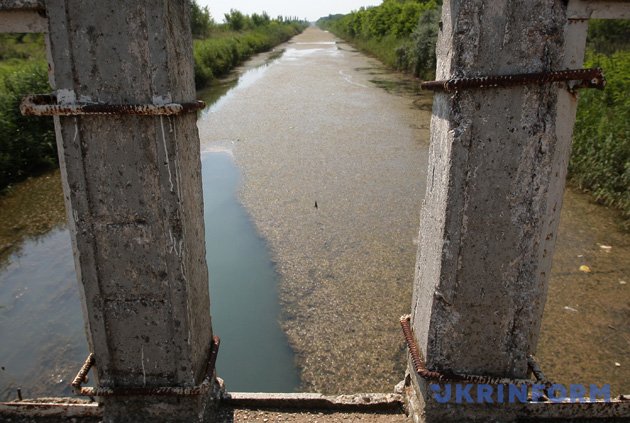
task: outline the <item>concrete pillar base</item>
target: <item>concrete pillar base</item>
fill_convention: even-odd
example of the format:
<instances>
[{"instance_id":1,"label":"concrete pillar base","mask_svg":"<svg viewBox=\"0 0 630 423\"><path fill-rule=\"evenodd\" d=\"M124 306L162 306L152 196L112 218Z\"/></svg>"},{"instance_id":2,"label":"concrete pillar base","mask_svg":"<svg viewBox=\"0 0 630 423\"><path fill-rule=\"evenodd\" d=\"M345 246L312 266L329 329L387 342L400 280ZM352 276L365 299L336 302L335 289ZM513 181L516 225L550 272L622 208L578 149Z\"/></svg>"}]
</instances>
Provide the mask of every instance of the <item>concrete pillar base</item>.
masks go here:
<instances>
[{"instance_id":1,"label":"concrete pillar base","mask_svg":"<svg viewBox=\"0 0 630 423\"><path fill-rule=\"evenodd\" d=\"M407 384L405 390L408 413L415 423L457 423L468 422L472 423L483 422L509 423L518 421L519 414L518 410L524 408L522 404L516 406L512 404L465 404L449 403L445 404L439 403L433 398L433 393L429 387L430 383L412 373L406 377Z\"/></svg>"}]
</instances>

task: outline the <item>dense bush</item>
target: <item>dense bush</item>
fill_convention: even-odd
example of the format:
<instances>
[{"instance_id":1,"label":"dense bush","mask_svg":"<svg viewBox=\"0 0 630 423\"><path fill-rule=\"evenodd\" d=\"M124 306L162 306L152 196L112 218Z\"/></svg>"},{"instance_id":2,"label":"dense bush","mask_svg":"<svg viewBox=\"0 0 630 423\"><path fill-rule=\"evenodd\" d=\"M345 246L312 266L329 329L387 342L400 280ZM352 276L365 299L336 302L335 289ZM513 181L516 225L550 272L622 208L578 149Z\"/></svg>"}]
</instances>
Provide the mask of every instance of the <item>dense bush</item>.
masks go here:
<instances>
[{"instance_id":1,"label":"dense bush","mask_svg":"<svg viewBox=\"0 0 630 423\"><path fill-rule=\"evenodd\" d=\"M587 44L588 48L599 53L606 54L611 54L617 51L628 50L630 46L630 20L605 20L595 19L589 21L588 41Z\"/></svg>"},{"instance_id":2,"label":"dense bush","mask_svg":"<svg viewBox=\"0 0 630 423\"><path fill-rule=\"evenodd\" d=\"M19 111L19 104L23 96L34 93L45 93L50 91L47 79L47 66L45 61L15 61L10 63L4 62L0 67L0 191L14 181L18 181L32 174L57 166L57 157L53 122L51 118L22 116Z\"/></svg>"},{"instance_id":3,"label":"dense bush","mask_svg":"<svg viewBox=\"0 0 630 423\"><path fill-rule=\"evenodd\" d=\"M574 134L573 147L569 168L569 179L581 189L591 192L599 202L619 208L623 213L626 227L630 228L630 98L628 94L630 90L630 51L626 50L607 55L590 52L587 56L586 66L597 66L603 68L607 81L604 91L594 90L581 90Z\"/></svg>"}]
</instances>

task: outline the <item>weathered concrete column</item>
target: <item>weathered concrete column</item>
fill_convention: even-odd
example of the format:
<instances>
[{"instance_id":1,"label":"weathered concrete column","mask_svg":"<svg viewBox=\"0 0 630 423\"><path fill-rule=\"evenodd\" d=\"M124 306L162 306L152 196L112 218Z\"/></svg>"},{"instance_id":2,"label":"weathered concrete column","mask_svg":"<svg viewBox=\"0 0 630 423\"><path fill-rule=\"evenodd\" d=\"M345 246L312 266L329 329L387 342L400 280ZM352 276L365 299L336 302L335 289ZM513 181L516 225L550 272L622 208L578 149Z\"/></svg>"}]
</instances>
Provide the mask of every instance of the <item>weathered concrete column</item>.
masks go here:
<instances>
[{"instance_id":1,"label":"weathered concrete column","mask_svg":"<svg viewBox=\"0 0 630 423\"><path fill-rule=\"evenodd\" d=\"M64 116L55 118L63 183L90 349L95 355L98 374L94 383L101 387L196 386L202 381L208 360L212 336L205 251L199 144L195 112L176 116ZM130 2L95 0L45 0L52 70L51 82L57 93L59 103L154 104L195 101L192 46L186 1L144 0ZM198 421L209 411L209 396L184 398L104 397L105 421Z\"/></svg>"},{"instance_id":2,"label":"weathered concrete column","mask_svg":"<svg viewBox=\"0 0 630 423\"><path fill-rule=\"evenodd\" d=\"M416 340L430 369L467 374L523 378L528 375L527 354L535 352L546 295L564 188L576 102L558 83L520 87L462 90L454 94L436 93L434 98L427 189L421 215L420 241L414 290L412 322ZM544 72L564 69L564 34L567 23L566 2L555 0L535 0L524 2L485 0L451 0L444 2L441 26L437 48L437 79ZM431 400L426 383L412 372L417 398L427 422L472 419L472 414ZM489 417L478 409L473 416L482 422ZM484 407L488 413L499 413L502 408Z\"/></svg>"}]
</instances>

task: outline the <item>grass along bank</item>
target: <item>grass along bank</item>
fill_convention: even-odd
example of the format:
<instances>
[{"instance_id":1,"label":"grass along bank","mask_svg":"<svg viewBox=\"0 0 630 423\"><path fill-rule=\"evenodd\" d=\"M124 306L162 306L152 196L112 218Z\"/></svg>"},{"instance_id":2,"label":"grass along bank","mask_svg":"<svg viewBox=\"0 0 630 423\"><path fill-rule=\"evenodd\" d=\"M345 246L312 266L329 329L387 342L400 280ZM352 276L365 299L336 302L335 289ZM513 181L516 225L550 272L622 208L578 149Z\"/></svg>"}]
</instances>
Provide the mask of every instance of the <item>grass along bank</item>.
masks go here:
<instances>
[{"instance_id":1,"label":"grass along bank","mask_svg":"<svg viewBox=\"0 0 630 423\"><path fill-rule=\"evenodd\" d=\"M598 203L613 207L621 212L623 228L630 232L630 98L628 94L630 90L630 20L590 20L585 67L601 67L607 80L605 90L580 90L576 122L574 130L572 150L569 166L569 183L579 189L590 194Z\"/></svg>"},{"instance_id":2,"label":"grass along bank","mask_svg":"<svg viewBox=\"0 0 630 423\"><path fill-rule=\"evenodd\" d=\"M226 75L229 71L255 54L266 51L288 40L305 29L306 23L294 21L269 20L266 24L239 31L232 30L227 28L213 31L210 37L194 41L195 77L195 82L197 89L204 88L216 78Z\"/></svg>"}]
</instances>

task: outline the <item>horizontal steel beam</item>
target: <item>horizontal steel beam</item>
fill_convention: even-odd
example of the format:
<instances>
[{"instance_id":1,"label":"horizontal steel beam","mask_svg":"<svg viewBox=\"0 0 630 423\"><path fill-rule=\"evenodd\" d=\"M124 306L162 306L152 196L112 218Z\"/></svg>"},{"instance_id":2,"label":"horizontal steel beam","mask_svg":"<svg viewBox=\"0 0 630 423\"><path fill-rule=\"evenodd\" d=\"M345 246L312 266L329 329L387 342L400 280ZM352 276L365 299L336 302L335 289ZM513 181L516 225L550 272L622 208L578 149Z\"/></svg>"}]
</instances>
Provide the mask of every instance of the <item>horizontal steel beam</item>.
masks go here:
<instances>
[{"instance_id":1,"label":"horizontal steel beam","mask_svg":"<svg viewBox=\"0 0 630 423\"><path fill-rule=\"evenodd\" d=\"M0 3L0 10L34 10L45 11L45 5L44 0L2 0Z\"/></svg>"},{"instance_id":2,"label":"horizontal steel beam","mask_svg":"<svg viewBox=\"0 0 630 423\"><path fill-rule=\"evenodd\" d=\"M38 33L47 32L47 21L44 14L45 10L45 5L43 0L2 0L0 3L0 32L9 33Z\"/></svg>"},{"instance_id":3,"label":"horizontal steel beam","mask_svg":"<svg viewBox=\"0 0 630 423\"><path fill-rule=\"evenodd\" d=\"M45 10L38 1L10 1L6 2L0 2L0 33L43 33L48 31L48 25L47 20L44 14ZM21 7L10 7L12 4L23 6Z\"/></svg>"},{"instance_id":4,"label":"horizontal steel beam","mask_svg":"<svg viewBox=\"0 0 630 423\"><path fill-rule=\"evenodd\" d=\"M592 0L570 0L567 15L570 20L599 19L630 19L630 1L624 0L604 0L600 1Z\"/></svg>"}]
</instances>

